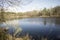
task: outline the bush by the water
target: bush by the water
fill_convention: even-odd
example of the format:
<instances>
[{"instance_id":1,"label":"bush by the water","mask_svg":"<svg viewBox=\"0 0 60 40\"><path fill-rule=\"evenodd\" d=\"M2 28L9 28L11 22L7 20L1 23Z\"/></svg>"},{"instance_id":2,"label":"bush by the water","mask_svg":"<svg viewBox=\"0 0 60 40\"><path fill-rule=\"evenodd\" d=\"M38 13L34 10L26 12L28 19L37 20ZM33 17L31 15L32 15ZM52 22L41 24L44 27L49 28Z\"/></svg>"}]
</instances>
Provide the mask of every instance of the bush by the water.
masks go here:
<instances>
[{"instance_id":1,"label":"bush by the water","mask_svg":"<svg viewBox=\"0 0 60 40\"><path fill-rule=\"evenodd\" d=\"M3 28L0 28L0 40L7 40L8 39L7 30Z\"/></svg>"}]
</instances>

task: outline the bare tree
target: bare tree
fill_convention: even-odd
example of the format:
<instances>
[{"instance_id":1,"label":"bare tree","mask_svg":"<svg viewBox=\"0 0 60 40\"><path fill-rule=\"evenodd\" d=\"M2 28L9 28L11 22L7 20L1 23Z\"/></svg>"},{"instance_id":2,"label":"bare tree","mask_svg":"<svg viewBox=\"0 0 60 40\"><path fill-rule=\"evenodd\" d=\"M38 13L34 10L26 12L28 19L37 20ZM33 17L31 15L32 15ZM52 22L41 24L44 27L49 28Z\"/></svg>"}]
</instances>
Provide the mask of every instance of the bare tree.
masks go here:
<instances>
[{"instance_id":1,"label":"bare tree","mask_svg":"<svg viewBox=\"0 0 60 40\"><path fill-rule=\"evenodd\" d=\"M12 7L13 6L14 7L15 6L19 7L17 6L25 5L32 2L32 0L0 0L0 17L1 15L0 21L4 21L4 13L7 8L8 10L8 7Z\"/></svg>"},{"instance_id":2,"label":"bare tree","mask_svg":"<svg viewBox=\"0 0 60 40\"><path fill-rule=\"evenodd\" d=\"M4 12L5 12L7 8L8 10L8 7L13 7L17 6L18 7L22 5L23 5L23 6L32 2L32 0L0 0L0 22L4 22L5 20L4 16ZM17 26L14 36L15 36L19 30ZM21 31L21 30L20 29L20 31Z\"/></svg>"}]
</instances>

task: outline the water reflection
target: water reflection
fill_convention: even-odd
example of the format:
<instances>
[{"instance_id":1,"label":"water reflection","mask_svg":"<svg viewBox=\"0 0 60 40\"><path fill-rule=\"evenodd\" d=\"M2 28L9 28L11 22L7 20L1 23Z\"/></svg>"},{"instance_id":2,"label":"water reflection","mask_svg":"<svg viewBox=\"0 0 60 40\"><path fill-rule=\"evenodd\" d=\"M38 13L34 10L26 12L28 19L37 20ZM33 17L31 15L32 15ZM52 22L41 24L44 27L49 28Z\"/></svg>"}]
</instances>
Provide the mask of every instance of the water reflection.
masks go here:
<instances>
[{"instance_id":1,"label":"water reflection","mask_svg":"<svg viewBox=\"0 0 60 40\"><path fill-rule=\"evenodd\" d=\"M60 18L56 18L55 23L55 24L60 25Z\"/></svg>"},{"instance_id":2,"label":"water reflection","mask_svg":"<svg viewBox=\"0 0 60 40\"><path fill-rule=\"evenodd\" d=\"M60 37L60 18L27 18L18 20L7 21L0 24L1 27L5 27L9 28L9 33L11 34L17 35L15 36L19 35L17 36L26 35L28 32L29 34L29 35L33 36L32 39L35 38L35 40L41 40L39 39L43 40L46 39L47 40L46 38L48 38L48 40L53 40L57 40L57 36L59 39ZM14 32L17 30L18 31L14 34ZM20 29L18 30L16 29ZM19 34L17 34L18 32ZM54 39L55 37L56 39ZM13 29L13 32L12 31ZM21 30L22 30L22 31L21 32ZM21 33L22 34L20 34L20 33Z\"/></svg>"},{"instance_id":3,"label":"water reflection","mask_svg":"<svg viewBox=\"0 0 60 40\"><path fill-rule=\"evenodd\" d=\"M19 32L23 31L22 30L21 26L20 28L19 25L19 21L17 20L12 20L14 21L9 21L3 22L0 26L1 27L5 28L9 30L8 33L12 34L14 36Z\"/></svg>"}]
</instances>

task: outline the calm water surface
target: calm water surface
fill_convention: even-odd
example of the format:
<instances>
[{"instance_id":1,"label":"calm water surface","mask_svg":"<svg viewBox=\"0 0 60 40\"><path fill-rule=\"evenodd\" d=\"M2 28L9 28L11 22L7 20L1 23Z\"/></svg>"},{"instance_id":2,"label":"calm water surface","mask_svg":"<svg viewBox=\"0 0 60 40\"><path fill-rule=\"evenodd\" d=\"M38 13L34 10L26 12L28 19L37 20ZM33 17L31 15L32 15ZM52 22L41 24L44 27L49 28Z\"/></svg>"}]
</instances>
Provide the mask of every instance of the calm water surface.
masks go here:
<instances>
[{"instance_id":1,"label":"calm water surface","mask_svg":"<svg viewBox=\"0 0 60 40\"><path fill-rule=\"evenodd\" d=\"M22 29L21 35L27 34L26 33L29 33L29 34L34 36L35 35L36 36L36 35L40 35L40 36L46 35L46 36L56 36L56 37L60 37L60 18L24 18L24 19L19 19L19 20L12 20L12 21L7 21L0 24L1 27L9 28L9 33L11 33L12 34L12 32L14 32L14 31L17 27L18 29ZM12 30L13 30L13 31ZM20 35L20 34L19 35Z\"/></svg>"}]
</instances>

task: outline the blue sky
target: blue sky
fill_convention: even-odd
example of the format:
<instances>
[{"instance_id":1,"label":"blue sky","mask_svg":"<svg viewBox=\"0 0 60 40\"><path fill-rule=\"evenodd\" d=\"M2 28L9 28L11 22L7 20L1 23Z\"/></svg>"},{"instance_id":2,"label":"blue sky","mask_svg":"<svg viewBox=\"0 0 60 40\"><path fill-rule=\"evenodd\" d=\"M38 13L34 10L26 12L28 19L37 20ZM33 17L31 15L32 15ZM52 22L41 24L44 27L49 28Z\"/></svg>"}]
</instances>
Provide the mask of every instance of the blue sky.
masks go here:
<instances>
[{"instance_id":1,"label":"blue sky","mask_svg":"<svg viewBox=\"0 0 60 40\"><path fill-rule=\"evenodd\" d=\"M60 0L33 0L32 2L26 5L22 5L19 7L9 7L10 10L8 11L10 11L21 12L19 11L23 12L35 10L39 10L45 8L51 8L56 6L60 6ZM16 9L15 10L15 8L16 8Z\"/></svg>"}]
</instances>

